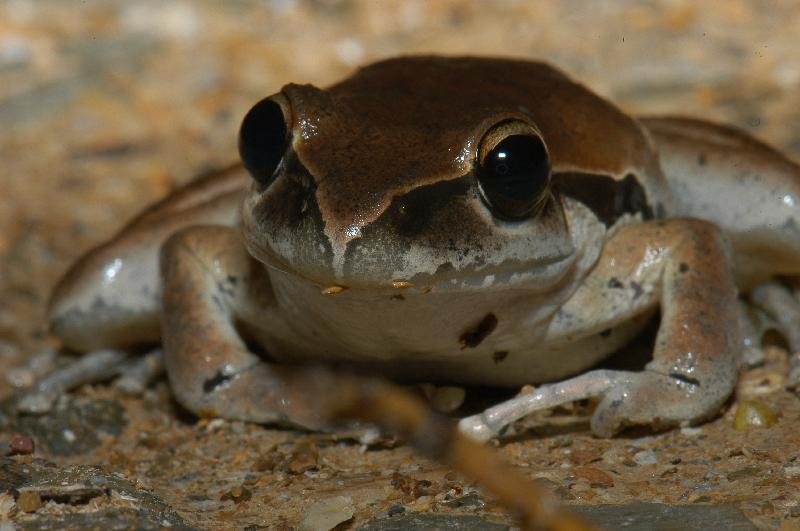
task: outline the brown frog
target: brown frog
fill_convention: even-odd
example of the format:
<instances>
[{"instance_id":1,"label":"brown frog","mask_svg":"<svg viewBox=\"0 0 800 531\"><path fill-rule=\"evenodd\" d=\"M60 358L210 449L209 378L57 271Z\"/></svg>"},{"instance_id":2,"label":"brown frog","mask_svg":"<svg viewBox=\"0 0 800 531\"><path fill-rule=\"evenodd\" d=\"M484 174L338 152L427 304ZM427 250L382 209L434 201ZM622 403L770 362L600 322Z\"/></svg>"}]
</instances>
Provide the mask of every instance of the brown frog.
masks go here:
<instances>
[{"instance_id":1,"label":"brown frog","mask_svg":"<svg viewBox=\"0 0 800 531\"><path fill-rule=\"evenodd\" d=\"M791 337L792 322L782 308L798 309L790 292L772 279L800 272L800 166L739 130L689 118L633 118L548 64L518 60L465 57L403 57L372 64L327 89L293 83L255 105L243 119L239 142L242 165L196 180L141 214L109 241L90 251L72 267L53 292L49 315L53 330L68 348L89 351L163 341L166 370L177 400L194 413L261 422L316 426L312 414L285 394L285 365L322 361L408 381L434 381L511 387L562 380L463 420L460 428L479 439L491 437L506 424L538 408L590 396L602 397L591 422L594 433L608 437L627 425L644 424L661 428L702 421L714 415L731 393L750 327L737 293L749 294L754 308L773 314ZM629 342L660 308L661 319L650 363L641 371L587 370Z\"/></svg>"}]
</instances>

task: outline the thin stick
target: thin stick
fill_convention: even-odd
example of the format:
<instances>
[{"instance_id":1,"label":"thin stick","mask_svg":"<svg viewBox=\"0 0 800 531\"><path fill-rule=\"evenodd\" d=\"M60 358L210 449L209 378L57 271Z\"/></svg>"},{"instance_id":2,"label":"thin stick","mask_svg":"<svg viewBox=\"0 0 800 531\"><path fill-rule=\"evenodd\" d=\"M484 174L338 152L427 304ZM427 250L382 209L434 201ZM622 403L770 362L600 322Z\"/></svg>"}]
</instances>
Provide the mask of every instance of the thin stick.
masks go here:
<instances>
[{"instance_id":1,"label":"thin stick","mask_svg":"<svg viewBox=\"0 0 800 531\"><path fill-rule=\"evenodd\" d=\"M485 488L520 518L526 529L549 529L555 531L586 531L591 528L577 517L561 510L554 497L534 484L517 470L503 462L495 451L463 435L452 420L433 412L421 398L398 386L384 381L328 371L324 369L302 369L305 392L308 392L310 380L317 397L323 397L326 410L321 413L331 419L355 419L370 422L408 438L412 445L424 455L448 464Z\"/></svg>"}]
</instances>

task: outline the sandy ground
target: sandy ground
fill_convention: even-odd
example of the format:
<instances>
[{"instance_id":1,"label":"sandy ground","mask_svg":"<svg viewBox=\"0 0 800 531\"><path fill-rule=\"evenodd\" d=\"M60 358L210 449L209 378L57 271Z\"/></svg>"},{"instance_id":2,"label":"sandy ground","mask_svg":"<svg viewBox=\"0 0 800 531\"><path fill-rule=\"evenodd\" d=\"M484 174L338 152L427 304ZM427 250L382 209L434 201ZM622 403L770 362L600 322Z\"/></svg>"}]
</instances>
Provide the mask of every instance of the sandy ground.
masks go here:
<instances>
[{"instance_id":1,"label":"sandy ground","mask_svg":"<svg viewBox=\"0 0 800 531\"><path fill-rule=\"evenodd\" d=\"M659 0L644 2L535 2L274 0L259 2L80 2L5 0L0 7L0 375L37 352L58 346L42 322L47 294L61 272L86 249L111 235L130 215L199 172L233 161L238 122L252 103L288 82L331 83L363 63L399 54L422 53L507 55L550 60L633 113L682 113L734 123L800 158L800 3L733 0L723 3ZM67 465L102 465L101 476L129 483L75 500L53 495L27 514L13 494L0 495L0 517L37 527L63 514L131 515L200 528L295 528L315 503L331 498L354 514L341 528L355 529L378 516L410 514L479 515L498 522L513 522L503 510L444 467L419 458L403 445L366 448L350 441L236 423L199 421L175 408L164 381L140 398L122 397L105 385L79 389L50 418L14 420L0 436L3 441L13 432L32 433L38 445L35 454L3 460L0 482L49 460L62 473ZM697 429L598 440L589 435L582 412L559 411L534 430L497 446L508 461L552 488L569 504L596 506L644 501L672 505L733 506L760 528L797 529L800 524L800 407L797 397L781 389L786 359L771 349L768 364L743 374L743 396L757 398L780 412L779 422L769 429L736 432L731 425L736 399L718 419ZM162 504L148 513L139 513L135 492L151 492ZM0 393L9 394L12 382L0 377Z\"/></svg>"}]
</instances>

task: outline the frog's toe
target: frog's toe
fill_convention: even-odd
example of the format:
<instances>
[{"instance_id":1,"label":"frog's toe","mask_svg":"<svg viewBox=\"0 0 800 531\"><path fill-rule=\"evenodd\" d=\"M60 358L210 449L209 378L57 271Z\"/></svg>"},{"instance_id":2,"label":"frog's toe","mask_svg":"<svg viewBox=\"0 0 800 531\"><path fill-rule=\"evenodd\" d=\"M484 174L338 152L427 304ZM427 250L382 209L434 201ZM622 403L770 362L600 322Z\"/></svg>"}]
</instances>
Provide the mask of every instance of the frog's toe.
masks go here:
<instances>
[{"instance_id":1,"label":"frog's toe","mask_svg":"<svg viewBox=\"0 0 800 531\"><path fill-rule=\"evenodd\" d=\"M715 414L721 404L696 381L672 375L666 375L647 370L634 375L629 381L621 383L608 391L597 407L591 419L592 432L601 437L611 437L625 427L634 426L649 426L657 430L665 429L684 424L695 424Z\"/></svg>"},{"instance_id":2,"label":"frog's toe","mask_svg":"<svg viewBox=\"0 0 800 531\"><path fill-rule=\"evenodd\" d=\"M54 371L35 382L31 388L20 395L16 405L17 410L23 413L42 414L50 410L55 401L68 391L83 384L101 381L117 374L119 365L123 363L127 356L125 352L117 350L99 350L85 355L72 364Z\"/></svg>"},{"instance_id":3,"label":"frog's toe","mask_svg":"<svg viewBox=\"0 0 800 531\"><path fill-rule=\"evenodd\" d=\"M787 341L790 352L789 364L790 369L787 381L787 386L795 389L800 388L800 293L796 289L794 293L789 288L776 282L771 282L762 285L753 290L750 295L751 302L760 308L774 319L776 327Z\"/></svg>"},{"instance_id":4,"label":"frog's toe","mask_svg":"<svg viewBox=\"0 0 800 531\"><path fill-rule=\"evenodd\" d=\"M185 408L200 417L210 418L217 417L317 431L325 431L328 427L316 408L318 396L308 390L314 384L310 379L302 377L303 372L293 368L259 361L239 367L231 361L226 364L228 372L219 371L211 377L198 373L168 371L171 385L176 398ZM235 354L227 358L233 361Z\"/></svg>"},{"instance_id":5,"label":"frog's toe","mask_svg":"<svg viewBox=\"0 0 800 531\"><path fill-rule=\"evenodd\" d=\"M131 394L141 393L151 381L163 372L163 364L160 350L155 350L143 356L131 356L129 352L113 349L102 349L84 355L76 361L65 366L58 368L36 380L30 387L20 392L14 401L17 412L29 414L44 414L51 410L55 402L69 391L82 385L102 382L118 376L121 377L114 383L118 388Z\"/></svg>"},{"instance_id":6,"label":"frog's toe","mask_svg":"<svg viewBox=\"0 0 800 531\"><path fill-rule=\"evenodd\" d=\"M163 353L161 349L157 348L142 356L138 356L126 363L119 371L119 378L116 379L113 384L115 388L126 394L135 396L140 395L145 391L148 386L160 376L164 374L164 366Z\"/></svg>"}]
</instances>

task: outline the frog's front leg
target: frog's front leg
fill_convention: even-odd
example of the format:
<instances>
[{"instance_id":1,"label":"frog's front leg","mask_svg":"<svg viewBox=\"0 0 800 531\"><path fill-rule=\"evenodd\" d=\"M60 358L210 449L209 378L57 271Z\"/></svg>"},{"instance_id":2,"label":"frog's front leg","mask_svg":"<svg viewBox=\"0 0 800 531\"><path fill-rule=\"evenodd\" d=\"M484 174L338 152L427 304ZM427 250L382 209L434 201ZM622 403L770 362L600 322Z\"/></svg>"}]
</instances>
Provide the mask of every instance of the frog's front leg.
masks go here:
<instances>
[{"instance_id":1,"label":"frog's front leg","mask_svg":"<svg viewBox=\"0 0 800 531\"><path fill-rule=\"evenodd\" d=\"M172 236L164 246L161 256L161 270L163 285L162 330L165 363L171 386L178 401L189 410L201 416L215 416L264 423L286 423L317 428L316 415L300 400L293 400L289 384L291 369L268 363L249 351L236 326L252 306L258 306L263 317L275 308L266 271L246 251L238 231L220 226L200 226L186 229Z\"/></svg>"},{"instance_id":2,"label":"frog's front leg","mask_svg":"<svg viewBox=\"0 0 800 531\"><path fill-rule=\"evenodd\" d=\"M701 421L715 414L730 394L735 384L741 342L737 312L736 289L730 263L728 244L718 229L708 222L687 219L649 222L620 228L606 243L598 264L552 322L546 340L555 342L612 328L661 304L661 323L655 342L653 359L642 372L596 370L563 382L542 387L530 395L525 395L491 408L482 414L461 420L461 430L484 439L497 433L502 426L534 411L582 398L602 396L591 422L593 433L608 437L628 425L649 425L660 428Z\"/></svg>"}]
</instances>

